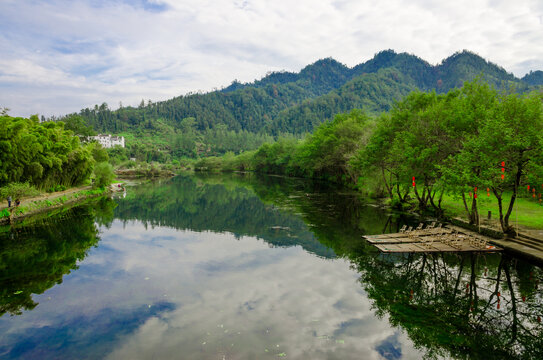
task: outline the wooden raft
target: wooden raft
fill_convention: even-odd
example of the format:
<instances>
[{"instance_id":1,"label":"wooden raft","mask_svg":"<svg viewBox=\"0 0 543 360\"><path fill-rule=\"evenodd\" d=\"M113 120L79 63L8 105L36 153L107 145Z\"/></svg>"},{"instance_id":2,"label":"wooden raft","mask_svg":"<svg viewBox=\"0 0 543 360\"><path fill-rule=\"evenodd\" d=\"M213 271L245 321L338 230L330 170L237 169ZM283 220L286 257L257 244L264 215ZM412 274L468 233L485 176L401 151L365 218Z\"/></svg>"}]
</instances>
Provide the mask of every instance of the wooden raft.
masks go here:
<instances>
[{"instance_id":1,"label":"wooden raft","mask_svg":"<svg viewBox=\"0 0 543 360\"><path fill-rule=\"evenodd\" d=\"M420 232L415 236L409 236L405 233L398 233L363 236L367 241L379 249L382 253L396 253L437 252L496 252L501 251L504 249L491 244L486 241L482 244L475 244L469 240L473 237L467 234L456 232L454 235L455 241L443 241L443 238L431 232ZM478 235L478 238L488 238ZM446 233L451 234L450 228Z\"/></svg>"},{"instance_id":2,"label":"wooden raft","mask_svg":"<svg viewBox=\"0 0 543 360\"><path fill-rule=\"evenodd\" d=\"M374 244L382 253L409 253L426 252L424 253L433 252L495 252L502 251L503 249L493 245L487 245L483 248L479 247L474 247L466 242L467 243L462 243L454 247L440 242L434 242L430 245L424 245L421 243L412 243L390 244Z\"/></svg>"},{"instance_id":3,"label":"wooden raft","mask_svg":"<svg viewBox=\"0 0 543 360\"><path fill-rule=\"evenodd\" d=\"M406 243L423 242L431 240L431 237L435 235L434 233L424 233L419 235L415 238L409 237L407 233L388 233L390 234L368 235L363 236L369 243L374 244L393 244ZM451 229L443 229L442 232L447 233L451 233Z\"/></svg>"}]
</instances>

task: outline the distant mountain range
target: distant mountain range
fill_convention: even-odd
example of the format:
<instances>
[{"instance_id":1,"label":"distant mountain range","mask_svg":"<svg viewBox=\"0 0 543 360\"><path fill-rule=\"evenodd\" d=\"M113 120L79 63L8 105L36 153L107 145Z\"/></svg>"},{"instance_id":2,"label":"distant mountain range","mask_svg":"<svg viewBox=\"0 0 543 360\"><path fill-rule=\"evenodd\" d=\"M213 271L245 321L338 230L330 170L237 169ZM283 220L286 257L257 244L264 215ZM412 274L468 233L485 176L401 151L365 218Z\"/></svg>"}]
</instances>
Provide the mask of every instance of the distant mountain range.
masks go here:
<instances>
[{"instance_id":1,"label":"distant mountain range","mask_svg":"<svg viewBox=\"0 0 543 360\"><path fill-rule=\"evenodd\" d=\"M78 114L98 132L109 132L132 131L142 127L167 126L179 130L183 119L190 118L195 130L203 130L221 125L231 130L272 134L291 133L298 134L312 131L319 124L332 118L335 114L359 108L370 114L376 114L389 110L395 102L414 90L446 92L480 75L488 82L498 88L513 86L520 92L527 91L543 85L543 71L533 71L520 79L496 65L469 51L458 52L444 60L441 64L434 66L414 55L386 50L375 55L371 60L350 68L331 58L322 59L302 69L299 73L289 72L273 72L254 82L245 84L235 81L224 89L203 94L191 94L160 102L143 103L138 107L124 107L114 111L109 109L105 103L92 109L84 109Z\"/></svg>"}]
</instances>

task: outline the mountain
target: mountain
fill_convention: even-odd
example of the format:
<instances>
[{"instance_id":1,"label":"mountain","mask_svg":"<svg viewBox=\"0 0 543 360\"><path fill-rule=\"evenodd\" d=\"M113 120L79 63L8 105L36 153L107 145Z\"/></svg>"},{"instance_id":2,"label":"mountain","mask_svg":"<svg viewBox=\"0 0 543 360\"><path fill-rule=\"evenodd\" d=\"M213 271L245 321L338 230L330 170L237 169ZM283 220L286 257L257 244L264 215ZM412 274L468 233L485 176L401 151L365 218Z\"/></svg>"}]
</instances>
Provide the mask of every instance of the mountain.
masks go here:
<instances>
[{"instance_id":1,"label":"mountain","mask_svg":"<svg viewBox=\"0 0 543 360\"><path fill-rule=\"evenodd\" d=\"M283 84L294 83L308 90L312 97L323 95L340 86L353 77L352 70L332 58L320 59L314 63L303 68L299 73L283 72L272 72L268 74L260 80L247 84L242 84L236 81L226 88L221 91L224 93L233 92L233 91L250 87L257 88L264 88L268 85L278 85Z\"/></svg>"},{"instance_id":2,"label":"mountain","mask_svg":"<svg viewBox=\"0 0 543 360\"><path fill-rule=\"evenodd\" d=\"M530 85L537 86L543 85L543 71L531 71L522 78L523 79L521 80Z\"/></svg>"},{"instance_id":3,"label":"mountain","mask_svg":"<svg viewBox=\"0 0 543 360\"><path fill-rule=\"evenodd\" d=\"M134 131L141 128L159 129L163 126L179 130L184 119L190 118L197 132L223 125L229 130L278 135L282 133L300 134L313 131L314 127L340 113L358 107L371 114L376 114L389 110L395 102L414 90L445 92L479 76L500 89L514 85L521 92L543 83L543 71L532 72L520 80L500 67L469 51L458 52L434 66L414 55L385 49L366 62L350 68L331 58L321 59L297 72L272 72L259 80L245 84L235 81L224 89L203 94L191 94L156 103L143 103L138 107L126 107L113 111L105 104L89 109L84 109L78 114L97 132L107 132Z\"/></svg>"}]
</instances>

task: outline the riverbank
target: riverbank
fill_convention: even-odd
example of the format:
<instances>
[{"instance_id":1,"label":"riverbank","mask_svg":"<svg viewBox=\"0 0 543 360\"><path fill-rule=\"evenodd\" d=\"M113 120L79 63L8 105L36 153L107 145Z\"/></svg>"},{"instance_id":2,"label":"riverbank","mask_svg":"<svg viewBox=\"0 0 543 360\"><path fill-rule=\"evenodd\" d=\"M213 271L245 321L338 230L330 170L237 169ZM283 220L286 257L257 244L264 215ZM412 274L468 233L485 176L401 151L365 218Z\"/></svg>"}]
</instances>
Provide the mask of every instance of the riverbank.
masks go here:
<instances>
[{"instance_id":1,"label":"riverbank","mask_svg":"<svg viewBox=\"0 0 543 360\"><path fill-rule=\"evenodd\" d=\"M137 168L135 169L121 169L115 170L115 174L118 178L123 179L146 178L173 177L177 174L170 170L150 168L152 169L143 169Z\"/></svg>"},{"instance_id":2,"label":"riverbank","mask_svg":"<svg viewBox=\"0 0 543 360\"><path fill-rule=\"evenodd\" d=\"M111 188L98 189L94 189L90 186L84 186L68 189L63 191L52 193L45 193L35 197L23 198L18 206L7 207L5 201L0 207L0 225L4 225L36 214L60 208L77 203L82 202L87 199L102 196L110 193Z\"/></svg>"},{"instance_id":3,"label":"riverbank","mask_svg":"<svg viewBox=\"0 0 543 360\"><path fill-rule=\"evenodd\" d=\"M452 226L461 227L463 232L474 233L479 233L488 236L492 239L490 242L502 248L507 252L543 265L543 229L536 229L524 227L519 227L517 237L505 237L499 228L488 222L478 227L470 225L466 220L459 218L453 218L451 221Z\"/></svg>"}]
</instances>

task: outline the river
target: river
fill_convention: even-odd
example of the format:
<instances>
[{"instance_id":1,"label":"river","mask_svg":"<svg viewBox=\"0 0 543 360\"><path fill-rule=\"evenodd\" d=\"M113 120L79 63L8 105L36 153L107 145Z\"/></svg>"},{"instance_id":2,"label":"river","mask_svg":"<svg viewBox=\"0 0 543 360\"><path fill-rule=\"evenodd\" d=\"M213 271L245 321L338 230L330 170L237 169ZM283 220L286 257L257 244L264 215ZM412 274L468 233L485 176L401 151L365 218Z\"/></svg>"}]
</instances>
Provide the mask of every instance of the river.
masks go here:
<instances>
[{"instance_id":1,"label":"river","mask_svg":"<svg viewBox=\"0 0 543 360\"><path fill-rule=\"evenodd\" d=\"M416 224L418 219L384 209L358 195L320 183L296 179L234 175L188 175L127 187L127 193L69 210L53 217L0 229L0 359L400 359L436 358L441 359L543 359L541 268L505 254L381 254L360 236L395 231L404 224Z\"/></svg>"}]
</instances>

